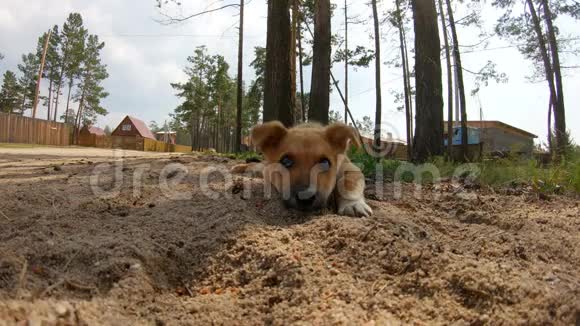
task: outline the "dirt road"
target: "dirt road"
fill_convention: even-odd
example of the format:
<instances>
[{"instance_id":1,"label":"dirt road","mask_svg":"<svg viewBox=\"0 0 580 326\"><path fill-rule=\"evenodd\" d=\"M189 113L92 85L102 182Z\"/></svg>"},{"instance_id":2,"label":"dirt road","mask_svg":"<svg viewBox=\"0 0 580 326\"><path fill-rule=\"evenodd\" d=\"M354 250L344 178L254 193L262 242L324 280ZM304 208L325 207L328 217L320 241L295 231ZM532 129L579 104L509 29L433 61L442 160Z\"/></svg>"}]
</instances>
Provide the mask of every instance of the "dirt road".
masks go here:
<instances>
[{"instance_id":1,"label":"dirt road","mask_svg":"<svg viewBox=\"0 0 580 326\"><path fill-rule=\"evenodd\" d=\"M369 219L355 219L324 212L307 216L288 211L275 199L265 200L261 180L252 180L251 194L240 190L240 178L233 185L213 172L206 184L200 184L200 175L208 174L206 168L229 167L236 162L221 157L133 152L115 156L93 149L49 150L0 148L0 326L39 321L77 325L126 324L176 325L181 324L364 324L369 325L426 324L543 324L578 325L580 321L580 215L577 199L564 197L541 199L533 194L510 191L511 195L486 189L464 189L445 184L436 192L426 188L418 199L406 187L402 199L394 199L392 185L384 185L385 198L379 201L373 184L366 192L375 214Z\"/></svg>"}]
</instances>

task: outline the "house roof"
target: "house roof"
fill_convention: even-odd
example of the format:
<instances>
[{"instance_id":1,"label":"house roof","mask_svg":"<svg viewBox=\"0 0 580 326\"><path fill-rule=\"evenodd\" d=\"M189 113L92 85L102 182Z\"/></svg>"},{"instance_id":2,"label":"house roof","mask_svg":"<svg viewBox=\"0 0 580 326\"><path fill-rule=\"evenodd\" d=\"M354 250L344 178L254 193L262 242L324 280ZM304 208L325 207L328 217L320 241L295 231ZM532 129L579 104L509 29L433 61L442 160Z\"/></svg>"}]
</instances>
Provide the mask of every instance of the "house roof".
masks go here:
<instances>
[{"instance_id":1,"label":"house roof","mask_svg":"<svg viewBox=\"0 0 580 326\"><path fill-rule=\"evenodd\" d=\"M144 122L134 117L129 116L125 117L130 120L137 130L141 136L145 138L156 139L154 135L149 129Z\"/></svg>"},{"instance_id":2,"label":"house roof","mask_svg":"<svg viewBox=\"0 0 580 326\"><path fill-rule=\"evenodd\" d=\"M103 129L97 127L91 126L87 128L90 133L99 136L104 136L106 135Z\"/></svg>"},{"instance_id":3,"label":"house roof","mask_svg":"<svg viewBox=\"0 0 580 326\"><path fill-rule=\"evenodd\" d=\"M474 128L480 128L484 129L489 128L496 128L501 129L527 137L533 138L537 138L537 135L531 133L522 129L513 126L503 122L495 120L475 120L471 121L467 121L467 126ZM447 128L447 121L444 122L444 127Z\"/></svg>"}]
</instances>

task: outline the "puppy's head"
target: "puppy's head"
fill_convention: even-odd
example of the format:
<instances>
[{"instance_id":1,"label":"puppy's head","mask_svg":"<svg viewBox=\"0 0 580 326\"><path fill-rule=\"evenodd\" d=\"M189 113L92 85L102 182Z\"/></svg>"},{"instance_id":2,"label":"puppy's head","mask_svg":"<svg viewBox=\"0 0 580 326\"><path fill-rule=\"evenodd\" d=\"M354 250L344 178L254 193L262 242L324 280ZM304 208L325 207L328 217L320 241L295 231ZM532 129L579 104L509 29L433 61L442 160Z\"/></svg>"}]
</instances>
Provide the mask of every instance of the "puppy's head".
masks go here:
<instances>
[{"instance_id":1,"label":"puppy's head","mask_svg":"<svg viewBox=\"0 0 580 326\"><path fill-rule=\"evenodd\" d=\"M282 195L287 206L306 211L318 209L325 205L336 184L337 173L351 141L358 143L353 128L338 123L325 127L312 124L301 125L290 129L285 128L279 121L273 121L255 127L252 131L252 139L264 156L267 162L264 172L265 181L270 182Z\"/></svg>"}]
</instances>

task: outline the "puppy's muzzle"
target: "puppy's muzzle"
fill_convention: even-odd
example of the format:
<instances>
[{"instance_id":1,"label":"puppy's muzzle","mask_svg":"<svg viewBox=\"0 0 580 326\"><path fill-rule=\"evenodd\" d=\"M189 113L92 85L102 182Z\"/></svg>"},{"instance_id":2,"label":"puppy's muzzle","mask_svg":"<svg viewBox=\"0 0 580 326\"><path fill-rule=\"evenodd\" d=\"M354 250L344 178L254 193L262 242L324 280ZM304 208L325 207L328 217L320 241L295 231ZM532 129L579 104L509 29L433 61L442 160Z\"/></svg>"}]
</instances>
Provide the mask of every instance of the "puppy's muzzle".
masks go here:
<instances>
[{"instance_id":1,"label":"puppy's muzzle","mask_svg":"<svg viewBox=\"0 0 580 326\"><path fill-rule=\"evenodd\" d=\"M317 190L307 186L298 186L292 188L290 195L288 199L284 200L285 205L289 207L297 209L303 211L310 211L315 210L321 208L324 204L325 200Z\"/></svg>"}]
</instances>

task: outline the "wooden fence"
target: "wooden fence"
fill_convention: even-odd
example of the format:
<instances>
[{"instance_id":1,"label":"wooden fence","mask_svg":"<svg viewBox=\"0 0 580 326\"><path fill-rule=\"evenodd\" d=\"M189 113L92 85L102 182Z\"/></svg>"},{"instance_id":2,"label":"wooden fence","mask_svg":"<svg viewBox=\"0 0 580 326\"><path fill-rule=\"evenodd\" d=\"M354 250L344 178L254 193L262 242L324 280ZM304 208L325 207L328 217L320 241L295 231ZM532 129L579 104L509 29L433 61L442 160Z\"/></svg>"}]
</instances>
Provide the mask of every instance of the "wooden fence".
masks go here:
<instances>
[{"instance_id":1,"label":"wooden fence","mask_svg":"<svg viewBox=\"0 0 580 326\"><path fill-rule=\"evenodd\" d=\"M0 113L0 143L10 143L33 144L59 146L69 146L71 139L71 127L62 123L30 118L12 114Z\"/></svg>"},{"instance_id":2,"label":"wooden fence","mask_svg":"<svg viewBox=\"0 0 580 326\"><path fill-rule=\"evenodd\" d=\"M112 138L109 136L104 136L92 134L86 134L80 133L78 141L78 145L83 146L89 147L106 148L111 148L112 146Z\"/></svg>"},{"instance_id":3,"label":"wooden fence","mask_svg":"<svg viewBox=\"0 0 580 326\"><path fill-rule=\"evenodd\" d=\"M191 146L178 145L174 144L170 144L163 142L145 138L143 140L143 151L166 152L182 152L184 153L191 152Z\"/></svg>"}]
</instances>

